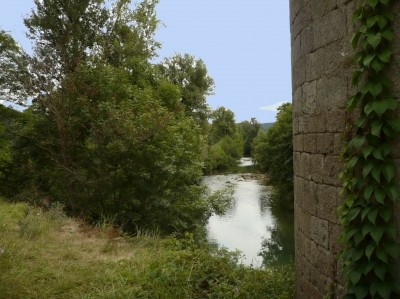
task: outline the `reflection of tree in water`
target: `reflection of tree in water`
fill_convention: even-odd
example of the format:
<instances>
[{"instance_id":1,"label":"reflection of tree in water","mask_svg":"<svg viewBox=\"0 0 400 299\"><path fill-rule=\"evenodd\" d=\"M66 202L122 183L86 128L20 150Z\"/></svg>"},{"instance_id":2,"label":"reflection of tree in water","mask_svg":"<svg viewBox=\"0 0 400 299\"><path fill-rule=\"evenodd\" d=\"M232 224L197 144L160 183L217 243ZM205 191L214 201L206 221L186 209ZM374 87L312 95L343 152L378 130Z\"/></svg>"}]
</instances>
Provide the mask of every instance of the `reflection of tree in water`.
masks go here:
<instances>
[{"instance_id":1,"label":"reflection of tree in water","mask_svg":"<svg viewBox=\"0 0 400 299\"><path fill-rule=\"evenodd\" d=\"M272 212L275 217L275 227L267 227L267 229L270 234L270 238L265 238L262 242L262 248L259 254L263 259L263 266L273 266L282 265L293 264L294 260L294 217L292 212L284 211L274 211L277 209L273 209Z\"/></svg>"}]
</instances>

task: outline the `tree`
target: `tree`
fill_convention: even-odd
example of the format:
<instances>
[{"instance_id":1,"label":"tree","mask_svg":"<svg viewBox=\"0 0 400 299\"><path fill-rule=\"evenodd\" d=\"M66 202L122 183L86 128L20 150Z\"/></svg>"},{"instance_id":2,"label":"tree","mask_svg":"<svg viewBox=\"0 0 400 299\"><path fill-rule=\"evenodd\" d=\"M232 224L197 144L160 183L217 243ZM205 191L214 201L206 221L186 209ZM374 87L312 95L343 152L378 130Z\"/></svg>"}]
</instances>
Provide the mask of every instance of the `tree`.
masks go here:
<instances>
[{"instance_id":1,"label":"tree","mask_svg":"<svg viewBox=\"0 0 400 299\"><path fill-rule=\"evenodd\" d=\"M214 81L208 74L206 66L202 60L197 60L192 56L188 54L181 55L176 53L172 58L167 58L163 60L159 67L163 76L181 89L181 102L184 107L186 115L191 116L195 119L197 123L204 127L206 125L210 110L205 98L213 93Z\"/></svg>"},{"instance_id":2,"label":"tree","mask_svg":"<svg viewBox=\"0 0 400 299\"><path fill-rule=\"evenodd\" d=\"M95 220L103 216L115 217L116 222L133 231L142 227L158 228L165 232L192 230L205 222L210 213L211 206L202 196L201 178L203 165L202 158L205 140L202 130L194 120L181 112L179 104L180 93L176 85L161 77L150 61L159 45L153 38L158 22L155 13L156 0L143 0L132 11L129 0L116 0L110 8L100 0L36 0L36 8L25 21L35 45L34 55L29 59L30 86L36 87L32 92L33 104L24 113L24 119L15 131L17 138L13 141L10 161L13 165L14 176L19 178L19 192L26 191L52 201L63 202L70 213Z\"/></svg>"},{"instance_id":3,"label":"tree","mask_svg":"<svg viewBox=\"0 0 400 299\"><path fill-rule=\"evenodd\" d=\"M12 37L4 31L0 29L0 101L4 101L13 102L17 104L25 104L27 98L29 94L30 85L29 80L28 63L29 63L27 54L23 50L15 41Z\"/></svg>"},{"instance_id":4,"label":"tree","mask_svg":"<svg viewBox=\"0 0 400 299\"><path fill-rule=\"evenodd\" d=\"M206 161L208 171L215 169L223 170L231 168L237 165L237 161L242 157L243 151L243 141L237 129L233 112L223 107L220 107L211 113L212 122L209 129L209 142L210 146L208 150L208 155Z\"/></svg>"},{"instance_id":5,"label":"tree","mask_svg":"<svg viewBox=\"0 0 400 299\"><path fill-rule=\"evenodd\" d=\"M241 134L244 141L244 145L243 156L247 157L251 157L251 151L252 143L254 139L257 135L261 127L261 125L255 118L251 118L251 120L249 121L244 121L238 124L238 128L240 133Z\"/></svg>"},{"instance_id":6,"label":"tree","mask_svg":"<svg viewBox=\"0 0 400 299\"><path fill-rule=\"evenodd\" d=\"M289 103L285 103L278 108L277 120L269 129L266 133L260 130L254 141L253 146L253 158L257 165L264 171L268 173L269 177L269 183L274 187L276 192L275 201L283 207L288 208L293 208L293 158L292 125L292 105Z\"/></svg>"}]
</instances>

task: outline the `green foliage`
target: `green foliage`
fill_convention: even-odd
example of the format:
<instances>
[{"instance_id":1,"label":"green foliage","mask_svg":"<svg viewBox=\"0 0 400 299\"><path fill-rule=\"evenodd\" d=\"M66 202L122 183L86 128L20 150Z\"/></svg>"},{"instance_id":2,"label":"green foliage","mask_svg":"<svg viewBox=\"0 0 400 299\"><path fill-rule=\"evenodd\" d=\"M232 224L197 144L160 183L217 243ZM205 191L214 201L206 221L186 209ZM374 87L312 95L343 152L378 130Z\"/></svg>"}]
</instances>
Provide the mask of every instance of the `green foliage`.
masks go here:
<instances>
[{"instance_id":1,"label":"green foliage","mask_svg":"<svg viewBox=\"0 0 400 299\"><path fill-rule=\"evenodd\" d=\"M202 60L196 60L193 56L186 54L182 55L176 54L171 58L164 59L159 66L162 75L170 82L179 87L181 91L181 97L180 101L184 108L186 115L194 118L198 124L205 128L209 117L210 109L206 101L206 96L213 94L214 80L209 77L206 66Z\"/></svg>"},{"instance_id":2,"label":"green foliage","mask_svg":"<svg viewBox=\"0 0 400 299\"><path fill-rule=\"evenodd\" d=\"M13 140L0 148L2 168L5 160L8 172L0 171L1 192L8 196L41 204L44 198L50 202L62 202L69 213L95 221L103 217L115 217L115 222L133 232L139 229L159 229L162 233L184 232L204 225L212 210L211 204L202 195L201 179L203 166L203 153L206 146L205 131L188 111L200 111L206 94L211 93L212 79L208 77L204 63L189 56L176 56L170 63L170 74L162 74L159 65L152 65L150 61L159 45L153 38L159 23L154 10L158 0L143 0L132 9L130 0L117 0L107 4L101 0L68 1L35 1L36 7L25 21L35 48L29 60L29 84L24 85L32 94L32 104L12 128ZM4 47L15 51L19 49L7 35L1 34ZM170 79L173 75L181 76L191 82L186 84ZM233 146L227 141L220 144L228 152ZM188 67L180 71L171 69L180 63Z\"/></svg>"},{"instance_id":3,"label":"green foliage","mask_svg":"<svg viewBox=\"0 0 400 299\"><path fill-rule=\"evenodd\" d=\"M261 125L255 118L251 118L251 120L249 121L244 121L238 124L238 129L244 141L243 157L251 157L252 155L251 151L252 149L252 143L254 139L257 135L261 127Z\"/></svg>"},{"instance_id":4,"label":"green foliage","mask_svg":"<svg viewBox=\"0 0 400 299\"><path fill-rule=\"evenodd\" d=\"M29 94L29 90L30 86L29 81L29 74L27 69L28 61L28 56L9 34L2 30L0 30L0 100L3 101L13 102L22 105L26 103L26 98Z\"/></svg>"},{"instance_id":5,"label":"green foliage","mask_svg":"<svg viewBox=\"0 0 400 299\"><path fill-rule=\"evenodd\" d=\"M391 90L392 84L385 71L391 62L392 51L391 44L393 36L392 26L394 18L391 8L391 0L369 0L362 4L354 14L354 19L360 24L352 39L353 48L357 50L355 58L358 67L353 76L353 85L358 86L358 92L348 100L348 108L351 112L355 107L359 107L359 116L354 127L354 135L347 145L344 155L344 169L342 173L344 201L339 207L340 220L344 228L341 240L344 244L343 257L343 271L347 284L346 298L398 298L400 293L395 266L399 255L399 246L396 241L392 210L394 202L398 200L399 186L395 177L396 170L394 161L391 156L393 139L400 133L399 122L396 116L397 101Z\"/></svg>"},{"instance_id":6,"label":"green foliage","mask_svg":"<svg viewBox=\"0 0 400 299\"><path fill-rule=\"evenodd\" d=\"M96 227L90 227L60 214L60 207L51 207L48 213L23 203L10 204L0 201L0 297L5 298L163 298L167 299L218 298L249 298L260 299L267 298L288 299L293 298L294 286L294 272L292 267L271 267L267 269L253 269L237 264L240 255L194 241L192 235L187 234L184 239L169 238L165 239L147 234L129 238L119 236L107 221ZM29 228L21 228L20 223L29 223Z\"/></svg>"},{"instance_id":7,"label":"green foliage","mask_svg":"<svg viewBox=\"0 0 400 299\"><path fill-rule=\"evenodd\" d=\"M289 103L285 103L278 108L277 121L266 131L260 130L253 142L253 159L261 171L268 173L268 181L275 189L273 204L281 206L282 208L293 209L293 164L292 123L292 105Z\"/></svg>"},{"instance_id":8,"label":"green foliage","mask_svg":"<svg viewBox=\"0 0 400 299\"><path fill-rule=\"evenodd\" d=\"M237 161L243 156L243 139L240 133L238 132L234 117L234 113L224 107L220 107L211 113L212 122L209 128L209 143L210 145L207 152L205 160L206 164L205 171L210 172L214 170L224 171L232 169L237 166Z\"/></svg>"}]
</instances>

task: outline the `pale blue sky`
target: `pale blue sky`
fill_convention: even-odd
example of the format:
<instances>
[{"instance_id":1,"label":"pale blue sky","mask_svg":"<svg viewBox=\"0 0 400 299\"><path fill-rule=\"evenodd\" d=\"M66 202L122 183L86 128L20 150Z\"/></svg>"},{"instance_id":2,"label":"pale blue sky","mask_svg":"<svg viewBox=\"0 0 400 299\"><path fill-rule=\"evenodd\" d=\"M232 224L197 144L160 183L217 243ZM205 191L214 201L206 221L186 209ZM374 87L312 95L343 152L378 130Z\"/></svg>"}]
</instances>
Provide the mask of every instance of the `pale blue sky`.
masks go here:
<instances>
[{"instance_id":1,"label":"pale blue sky","mask_svg":"<svg viewBox=\"0 0 400 299\"><path fill-rule=\"evenodd\" d=\"M207 66L210 76L216 81L215 94L207 99L212 109L223 105L235 113L237 121L248 120L252 117L256 117L259 122L274 122L275 112L271 111L276 103L291 101L290 46L289 21L289 1L255 0L161 0L157 10L159 19L167 26L159 29L156 37L162 44L162 48L159 52L160 58L169 57L176 53L187 53L203 60ZM25 29L22 18L29 13L33 5L33 0L0 0L0 28L10 32L25 49L30 46L24 35Z\"/></svg>"}]
</instances>

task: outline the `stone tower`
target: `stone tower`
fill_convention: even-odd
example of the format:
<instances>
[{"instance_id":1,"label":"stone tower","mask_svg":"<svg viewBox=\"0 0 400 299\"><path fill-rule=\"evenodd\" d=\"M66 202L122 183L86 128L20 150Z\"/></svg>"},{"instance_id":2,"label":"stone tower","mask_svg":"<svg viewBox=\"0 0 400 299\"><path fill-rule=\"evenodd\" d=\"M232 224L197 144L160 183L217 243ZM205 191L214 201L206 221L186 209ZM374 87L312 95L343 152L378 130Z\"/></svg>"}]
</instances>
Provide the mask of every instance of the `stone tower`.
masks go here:
<instances>
[{"instance_id":1,"label":"stone tower","mask_svg":"<svg viewBox=\"0 0 400 299\"><path fill-rule=\"evenodd\" d=\"M345 110L346 99L353 93L351 85L353 51L350 44L350 37L354 31L352 16L358 1L352 0L290 0L292 57L292 80L294 112L293 126L294 136L294 171L295 215L297 299L310 298L323 298L325 294L331 294L333 298L340 298L343 290L337 254L339 249L337 238L340 232L336 212L336 208L340 199L338 193L342 187L337 177L342 165L338 157L343 145L343 134L345 130L345 121L349 116ZM400 99L400 0L394 6L397 17L394 27L395 32L394 47L395 56L391 72L397 95ZM396 208L397 226L400 232L400 204ZM400 142L396 156L400 170Z\"/></svg>"}]
</instances>

